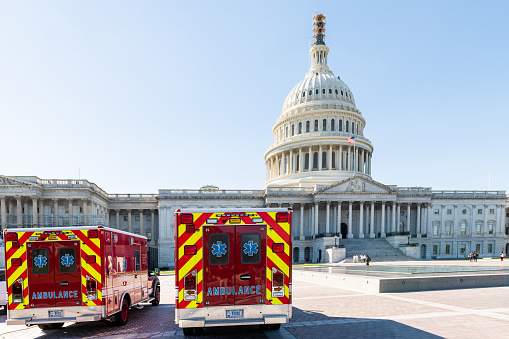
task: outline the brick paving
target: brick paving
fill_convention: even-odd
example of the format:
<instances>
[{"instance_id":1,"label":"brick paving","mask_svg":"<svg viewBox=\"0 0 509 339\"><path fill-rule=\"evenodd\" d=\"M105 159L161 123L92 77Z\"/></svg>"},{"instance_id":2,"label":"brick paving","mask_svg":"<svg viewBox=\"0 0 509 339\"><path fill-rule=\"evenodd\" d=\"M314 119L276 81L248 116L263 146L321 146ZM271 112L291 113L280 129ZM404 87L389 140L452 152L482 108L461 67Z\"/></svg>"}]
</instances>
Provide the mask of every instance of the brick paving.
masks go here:
<instances>
[{"instance_id":1,"label":"brick paving","mask_svg":"<svg viewBox=\"0 0 509 339\"><path fill-rule=\"evenodd\" d=\"M474 337L509 338L509 287L502 287L471 289L379 294L374 294L344 290L329 284L325 281L302 281L293 279L293 320L278 331L263 330L258 326L215 328L205 329L204 333L196 338L285 338L338 338L470 338ZM0 315L0 337L5 338L87 338L106 337L115 339L184 337L182 329L173 323L174 314L173 295L173 276L162 276L162 301L160 306L156 307L149 305L140 310L135 309L131 310L129 323L122 328L101 322L76 324L68 323L61 330L42 331L37 327L5 326L5 315Z\"/></svg>"}]
</instances>

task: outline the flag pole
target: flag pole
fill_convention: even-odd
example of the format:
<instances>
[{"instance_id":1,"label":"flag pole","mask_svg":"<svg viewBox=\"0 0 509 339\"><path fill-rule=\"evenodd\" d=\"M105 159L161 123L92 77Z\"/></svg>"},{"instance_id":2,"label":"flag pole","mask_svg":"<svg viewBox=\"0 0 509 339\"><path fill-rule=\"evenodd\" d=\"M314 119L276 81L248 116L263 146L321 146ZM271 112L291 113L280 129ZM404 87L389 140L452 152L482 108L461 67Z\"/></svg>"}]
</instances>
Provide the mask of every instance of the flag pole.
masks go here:
<instances>
[{"instance_id":1,"label":"flag pole","mask_svg":"<svg viewBox=\"0 0 509 339\"><path fill-rule=\"evenodd\" d=\"M354 167L353 165L354 173L354 177L355 175L357 162L356 149L355 142L355 138L353 139L354 151L354 165L353 163Z\"/></svg>"}]
</instances>

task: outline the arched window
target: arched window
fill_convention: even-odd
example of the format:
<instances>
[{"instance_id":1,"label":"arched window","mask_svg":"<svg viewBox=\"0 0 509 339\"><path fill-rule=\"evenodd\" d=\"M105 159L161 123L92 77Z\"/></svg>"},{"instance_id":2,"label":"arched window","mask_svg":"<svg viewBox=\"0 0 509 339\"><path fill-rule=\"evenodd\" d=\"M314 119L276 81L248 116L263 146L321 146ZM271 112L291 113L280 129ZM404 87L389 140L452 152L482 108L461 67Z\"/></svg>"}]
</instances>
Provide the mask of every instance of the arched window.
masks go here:
<instances>
[{"instance_id":1,"label":"arched window","mask_svg":"<svg viewBox=\"0 0 509 339\"><path fill-rule=\"evenodd\" d=\"M310 132L310 121L307 121L306 124L306 133Z\"/></svg>"},{"instance_id":2,"label":"arched window","mask_svg":"<svg viewBox=\"0 0 509 339\"><path fill-rule=\"evenodd\" d=\"M326 131L327 129L327 120L325 119L323 119L323 131Z\"/></svg>"},{"instance_id":3,"label":"arched window","mask_svg":"<svg viewBox=\"0 0 509 339\"><path fill-rule=\"evenodd\" d=\"M340 118L339 123L338 131L340 131L341 133L342 129L342 121Z\"/></svg>"},{"instance_id":4,"label":"arched window","mask_svg":"<svg viewBox=\"0 0 509 339\"><path fill-rule=\"evenodd\" d=\"M327 166L327 154L326 152L322 152L322 168L326 168Z\"/></svg>"},{"instance_id":5,"label":"arched window","mask_svg":"<svg viewBox=\"0 0 509 339\"><path fill-rule=\"evenodd\" d=\"M341 92L342 97L344 95L342 89Z\"/></svg>"},{"instance_id":6,"label":"arched window","mask_svg":"<svg viewBox=\"0 0 509 339\"><path fill-rule=\"evenodd\" d=\"M460 231L461 235L466 235L467 223L465 220L462 220L460 224Z\"/></svg>"},{"instance_id":7,"label":"arched window","mask_svg":"<svg viewBox=\"0 0 509 339\"><path fill-rule=\"evenodd\" d=\"M319 94L319 90L317 88L315 91L316 96L317 95Z\"/></svg>"},{"instance_id":8,"label":"arched window","mask_svg":"<svg viewBox=\"0 0 509 339\"><path fill-rule=\"evenodd\" d=\"M314 152L313 155L313 169L319 168L318 167L318 152Z\"/></svg>"},{"instance_id":9,"label":"arched window","mask_svg":"<svg viewBox=\"0 0 509 339\"><path fill-rule=\"evenodd\" d=\"M325 94L325 89L322 89L322 94Z\"/></svg>"},{"instance_id":10,"label":"arched window","mask_svg":"<svg viewBox=\"0 0 509 339\"><path fill-rule=\"evenodd\" d=\"M357 124L356 127L357 134L361 134L359 131L359 124Z\"/></svg>"},{"instance_id":11,"label":"arched window","mask_svg":"<svg viewBox=\"0 0 509 339\"><path fill-rule=\"evenodd\" d=\"M304 94L301 96L305 97L305 91L304 90L302 94Z\"/></svg>"},{"instance_id":12,"label":"arched window","mask_svg":"<svg viewBox=\"0 0 509 339\"><path fill-rule=\"evenodd\" d=\"M338 90L336 88L335 90L335 94L337 95L338 94Z\"/></svg>"},{"instance_id":13,"label":"arched window","mask_svg":"<svg viewBox=\"0 0 509 339\"><path fill-rule=\"evenodd\" d=\"M318 120L315 120L314 123L314 130L315 132L318 131Z\"/></svg>"},{"instance_id":14,"label":"arched window","mask_svg":"<svg viewBox=\"0 0 509 339\"><path fill-rule=\"evenodd\" d=\"M346 124L346 132L349 132L349 123L347 120L345 126Z\"/></svg>"},{"instance_id":15,"label":"arched window","mask_svg":"<svg viewBox=\"0 0 509 339\"><path fill-rule=\"evenodd\" d=\"M351 126L352 134L355 134L355 125L352 121Z\"/></svg>"},{"instance_id":16,"label":"arched window","mask_svg":"<svg viewBox=\"0 0 509 339\"><path fill-rule=\"evenodd\" d=\"M332 89L329 89L329 94L332 94Z\"/></svg>"},{"instance_id":17,"label":"arched window","mask_svg":"<svg viewBox=\"0 0 509 339\"><path fill-rule=\"evenodd\" d=\"M332 168L336 168L336 159L335 155L336 155L334 151L332 153Z\"/></svg>"},{"instance_id":18,"label":"arched window","mask_svg":"<svg viewBox=\"0 0 509 339\"><path fill-rule=\"evenodd\" d=\"M310 97L312 94L312 90L309 90L309 93L308 93Z\"/></svg>"},{"instance_id":19,"label":"arched window","mask_svg":"<svg viewBox=\"0 0 509 339\"><path fill-rule=\"evenodd\" d=\"M298 134L301 134L302 132L302 122L299 122L298 129Z\"/></svg>"},{"instance_id":20,"label":"arched window","mask_svg":"<svg viewBox=\"0 0 509 339\"><path fill-rule=\"evenodd\" d=\"M331 119L331 131L335 131L335 120L333 119Z\"/></svg>"},{"instance_id":21,"label":"arched window","mask_svg":"<svg viewBox=\"0 0 509 339\"><path fill-rule=\"evenodd\" d=\"M295 125L293 123L292 126L291 135L294 136L295 128L294 129Z\"/></svg>"},{"instance_id":22,"label":"arched window","mask_svg":"<svg viewBox=\"0 0 509 339\"><path fill-rule=\"evenodd\" d=\"M309 169L309 153L306 153L305 156L305 160L304 169L307 170Z\"/></svg>"}]
</instances>

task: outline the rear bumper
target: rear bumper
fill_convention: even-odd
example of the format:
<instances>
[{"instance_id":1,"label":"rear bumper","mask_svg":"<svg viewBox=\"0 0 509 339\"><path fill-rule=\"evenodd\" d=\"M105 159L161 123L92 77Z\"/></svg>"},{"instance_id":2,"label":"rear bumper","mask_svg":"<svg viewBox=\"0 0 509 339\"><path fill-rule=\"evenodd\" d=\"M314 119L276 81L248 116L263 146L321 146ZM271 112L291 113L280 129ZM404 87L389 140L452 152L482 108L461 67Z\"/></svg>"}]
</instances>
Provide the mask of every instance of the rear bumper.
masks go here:
<instances>
[{"instance_id":1,"label":"rear bumper","mask_svg":"<svg viewBox=\"0 0 509 339\"><path fill-rule=\"evenodd\" d=\"M22 310L8 310L8 318L6 321L6 325L33 325L53 323L74 322L89 322L101 320L104 316L102 306L89 306L85 307L71 307L49 308L24 309ZM49 317L49 311L53 311L56 310L63 310L63 317Z\"/></svg>"},{"instance_id":2,"label":"rear bumper","mask_svg":"<svg viewBox=\"0 0 509 339\"><path fill-rule=\"evenodd\" d=\"M283 324L289 322L292 316L292 309L291 305L247 305L243 306L228 306L206 307L198 309L176 309L175 323L181 328L198 327L233 326L246 325L254 325ZM226 319L226 310L238 310L243 309L244 317L232 319Z\"/></svg>"}]
</instances>

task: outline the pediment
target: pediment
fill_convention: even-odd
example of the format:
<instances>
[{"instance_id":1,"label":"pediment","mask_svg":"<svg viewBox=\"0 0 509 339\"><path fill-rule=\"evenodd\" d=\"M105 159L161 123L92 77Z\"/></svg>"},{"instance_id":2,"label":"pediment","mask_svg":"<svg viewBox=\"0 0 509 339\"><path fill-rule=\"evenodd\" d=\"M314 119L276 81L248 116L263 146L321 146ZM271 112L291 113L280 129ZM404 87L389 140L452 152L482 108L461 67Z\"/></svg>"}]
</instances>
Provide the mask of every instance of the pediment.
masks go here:
<instances>
[{"instance_id":1,"label":"pediment","mask_svg":"<svg viewBox=\"0 0 509 339\"><path fill-rule=\"evenodd\" d=\"M335 184L324 188L320 189L318 193L371 193L392 194L397 192L392 188L375 181L362 176L354 176L354 177L346 179Z\"/></svg>"},{"instance_id":2,"label":"pediment","mask_svg":"<svg viewBox=\"0 0 509 339\"><path fill-rule=\"evenodd\" d=\"M11 178L6 176L0 175L0 186L21 186L30 187L37 186L32 183L27 182L22 180Z\"/></svg>"}]
</instances>

